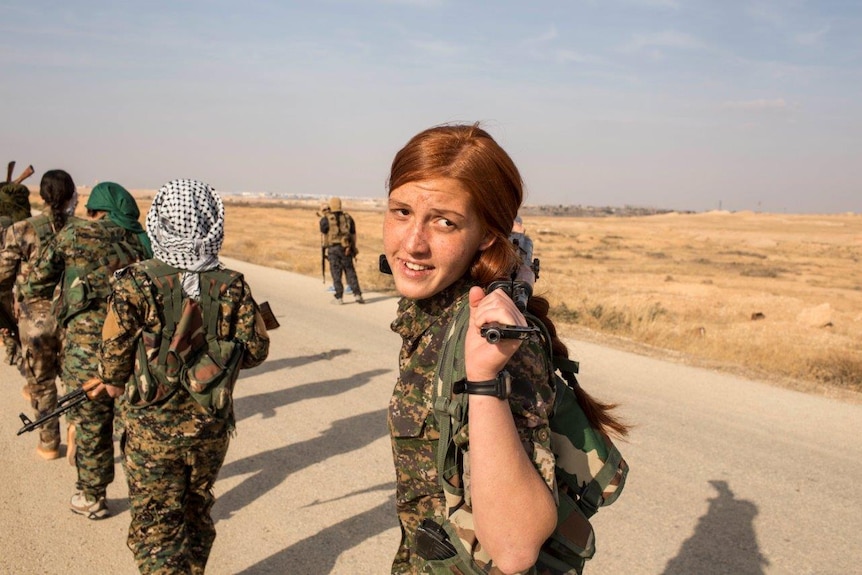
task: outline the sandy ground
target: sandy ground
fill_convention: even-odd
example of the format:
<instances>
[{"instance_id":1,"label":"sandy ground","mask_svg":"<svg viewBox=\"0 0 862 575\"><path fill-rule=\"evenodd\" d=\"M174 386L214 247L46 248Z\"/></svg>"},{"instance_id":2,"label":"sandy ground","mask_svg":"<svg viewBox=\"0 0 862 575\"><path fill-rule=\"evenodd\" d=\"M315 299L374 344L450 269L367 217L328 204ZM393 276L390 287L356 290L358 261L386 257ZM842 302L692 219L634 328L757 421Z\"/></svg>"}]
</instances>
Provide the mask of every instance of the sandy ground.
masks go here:
<instances>
[{"instance_id":1,"label":"sandy ground","mask_svg":"<svg viewBox=\"0 0 862 575\"><path fill-rule=\"evenodd\" d=\"M862 446L851 439L862 435L862 405L804 394L720 373L669 363L580 341L570 341L574 354L582 363L581 384L601 398L622 403L621 413L636 426L629 441L619 445L632 468L627 487L618 502L595 517L598 551L586 572L596 574L857 573L860 561ZM236 392L238 431L216 487L218 500L214 509L218 532L208 574L386 574L399 537L393 506L394 478L385 421L386 407L397 369L398 338L388 328L397 302L390 296L366 292L367 305L333 306L321 280L228 260L247 275L258 301L269 300L283 326L272 334L272 350L268 362L243 374ZM129 516L122 468L108 493L113 516L96 523L72 514L66 506L74 485L74 470L63 459L44 463L34 454L35 436L16 437L22 378L9 366L0 366L0 399L5 406L0 428L3 464L0 468L0 574L132 574L137 572L125 542Z\"/></svg>"}]
</instances>

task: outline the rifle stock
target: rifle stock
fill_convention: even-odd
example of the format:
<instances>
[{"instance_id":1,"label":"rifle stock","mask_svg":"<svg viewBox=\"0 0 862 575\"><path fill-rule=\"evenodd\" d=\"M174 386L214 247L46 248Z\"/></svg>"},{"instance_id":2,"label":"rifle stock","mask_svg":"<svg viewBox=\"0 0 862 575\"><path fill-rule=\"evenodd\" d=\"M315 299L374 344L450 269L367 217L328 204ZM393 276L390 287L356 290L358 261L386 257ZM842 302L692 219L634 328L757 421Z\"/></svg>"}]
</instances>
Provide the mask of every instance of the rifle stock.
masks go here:
<instances>
[{"instance_id":1,"label":"rifle stock","mask_svg":"<svg viewBox=\"0 0 862 575\"><path fill-rule=\"evenodd\" d=\"M25 169L12 183L16 184L20 184L26 179L30 177L34 173L34 169L32 165L28 165ZM11 179L11 172L9 176Z\"/></svg>"},{"instance_id":2,"label":"rifle stock","mask_svg":"<svg viewBox=\"0 0 862 575\"><path fill-rule=\"evenodd\" d=\"M26 432L32 431L38 428L44 423L61 415L72 408L82 403L88 399L85 389L81 387L59 398L57 408L32 421L23 413L18 414L24 426L17 432L19 436Z\"/></svg>"}]
</instances>

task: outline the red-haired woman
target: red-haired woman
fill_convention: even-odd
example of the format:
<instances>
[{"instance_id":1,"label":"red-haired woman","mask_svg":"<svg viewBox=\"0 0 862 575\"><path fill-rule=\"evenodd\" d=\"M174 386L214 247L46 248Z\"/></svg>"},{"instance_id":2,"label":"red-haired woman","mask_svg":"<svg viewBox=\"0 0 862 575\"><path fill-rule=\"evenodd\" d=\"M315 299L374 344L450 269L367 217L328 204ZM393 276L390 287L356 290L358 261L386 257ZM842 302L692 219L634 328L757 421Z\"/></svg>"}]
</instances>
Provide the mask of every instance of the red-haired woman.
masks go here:
<instances>
[{"instance_id":1,"label":"red-haired woman","mask_svg":"<svg viewBox=\"0 0 862 575\"><path fill-rule=\"evenodd\" d=\"M484 291L492 281L509 279L521 260L509 236L523 198L523 181L513 161L486 131L473 124L433 127L414 136L395 156L389 179L389 195L383 230L385 255L401 298L392 329L404 339L399 360L400 372L390 403L388 418L395 464L397 509L403 536L391 572L414 573L434 568L416 547L416 531L424 519L453 523L475 567L506 573L529 571L535 567L540 548L556 527L556 488L548 422L555 395L549 376L550 364L540 339L501 339L492 345L479 334L483 324L526 326L527 320L504 290ZM468 304L470 316L464 348L467 383L493 382L504 369L512 379L508 397L469 394L469 447L460 478L465 492L457 510L447 507L437 470L439 429L432 405L439 351L457 310ZM581 394L595 425L624 433L626 428L607 413L610 407ZM531 298L528 309L549 327L556 355L568 356L564 346L556 337L553 323L547 318L548 304L543 298Z\"/></svg>"}]
</instances>

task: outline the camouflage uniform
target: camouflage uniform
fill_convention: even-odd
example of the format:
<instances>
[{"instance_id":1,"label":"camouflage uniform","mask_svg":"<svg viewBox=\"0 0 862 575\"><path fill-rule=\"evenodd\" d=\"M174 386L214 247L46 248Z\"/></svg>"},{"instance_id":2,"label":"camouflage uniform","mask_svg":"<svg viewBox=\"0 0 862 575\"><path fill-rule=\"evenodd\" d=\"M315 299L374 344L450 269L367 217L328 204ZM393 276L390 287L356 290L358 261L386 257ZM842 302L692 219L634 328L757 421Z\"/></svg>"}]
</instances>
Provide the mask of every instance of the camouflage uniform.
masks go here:
<instances>
[{"instance_id":1,"label":"camouflage uniform","mask_svg":"<svg viewBox=\"0 0 862 575\"><path fill-rule=\"evenodd\" d=\"M15 321L17 332L17 320L15 320L13 286L14 288L15 272L5 275L0 282L0 306L2 306L4 315L7 320ZM21 354L19 342L12 334L4 333L0 337L6 350L5 362L9 365L14 365L20 367ZM4 247L6 231L14 222L11 217L4 215L0 217L0 252Z\"/></svg>"},{"instance_id":2,"label":"camouflage uniform","mask_svg":"<svg viewBox=\"0 0 862 575\"><path fill-rule=\"evenodd\" d=\"M46 297L54 292L56 286L62 281L61 291L55 303L58 319L65 331L61 376L68 392L77 388L98 373L98 357L94 352L100 345L112 275L114 271L142 258L143 248L137 236L107 219L89 220L70 218L67 224L46 247L42 255L29 272L27 287L22 292ZM85 402L66 414L76 428L75 462L77 469L77 489L86 496L98 499L105 496L106 488L114 479L114 458L113 447L114 401L105 394L96 399Z\"/></svg>"},{"instance_id":3,"label":"camouflage uniform","mask_svg":"<svg viewBox=\"0 0 862 575\"><path fill-rule=\"evenodd\" d=\"M403 339L399 360L399 376L390 402L388 420L396 472L396 506L402 533L401 542L392 566L392 573L421 573L427 563L414 552L414 539L417 526L425 518L444 518L446 511L443 490L439 483L437 467L437 448L440 430L431 405L439 353L447 328L453 319L457 303L467 297L471 282L460 280L436 296L420 301L403 298L399 301L398 316L391 326ZM555 489L553 456L550 451L549 406L553 406L554 392L549 379L545 353L537 339L531 339L523 343L506 367L514 380L509 402L525 450L550 488ZM469 506L469 480L465 471L465 500ZM489 573L498 573L495 567Z\"/></svg>"},{"instance_id":4,"label":"camouflage uniform","mask_svg":"<svg viewBox=\"0 0 862 575\"><path fill-rule=\"evenodd\" d=\"M51 310L52 290L36 296L27 291L27 278L30 270L41 250L55 235L48 215L40 215L15 223L6 230L3 250L0 254L0 283L15 280L17 317L22 357L19 368L26 381L32 407L37 418L56 408L58 396L56 378L59 373L62 333ZM57 450L60 442L59 419L55 419L40 428L40 449L51 451Z\"/></svg>"},{"instance_id":5,"label":"camouflage uniform","mask_svg":"<svg viewBox=\"0 0 862 575\"><path fill-rule=\"evenodd\" d=\"M327 250L327 256L330 263L330 272L333 278L334 296L338 299L342 299L344 288L341 277L345 277L357 302L362 303L361 290L353 262L356 255L355 224L351 216L345 212L326 210L319 223L320 231L324 238ZM348 234L343 232L344 229L349 230Z\"/></svg>"},{"instance_id":6,"label":"camouflage uniform","mask_svg":"<svg viewBox=\"0 0 862 575\"><path fill-rule=\"evenodd\" d=\"M212 415L189 395L184 387L179 386L165 401L145 406L127 405L124 467L128 484L132 519L127 543L135 556L140 572L152 574L203 573L216 534L210 511L215 499L212 489L228 448L231 417L223 420ZM107 384L123 386L133 372L141 330L162 336L164 306L162 295L139 265L134 265L122 272L116 282L110 299L101 352L101 377ZM242 278L237 278L219 300L218 340L234 339L243 343L244 351L241 367L248 368L261 364L268 354L269 339L248 285Z\"/></svg>"}]
</instances>

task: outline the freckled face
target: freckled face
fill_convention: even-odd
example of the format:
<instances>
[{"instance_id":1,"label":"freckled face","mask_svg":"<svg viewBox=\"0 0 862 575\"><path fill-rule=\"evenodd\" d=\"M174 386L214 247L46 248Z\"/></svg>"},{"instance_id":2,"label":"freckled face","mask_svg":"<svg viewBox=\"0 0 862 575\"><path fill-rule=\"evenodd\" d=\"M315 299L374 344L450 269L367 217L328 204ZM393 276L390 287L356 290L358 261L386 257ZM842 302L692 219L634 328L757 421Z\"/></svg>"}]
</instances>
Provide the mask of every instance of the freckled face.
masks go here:
<instances>
[{"instance_id":1,"label":"freckled face","mask_svg":"<svg viewBox=\"0 0 862 575\"><path fill-rule=\"evenodd\" d=\"M486 249L495 239L486 234L471 204L468 193L456 179L440 178L407 183L391 191L384 220L383 233L384 252L391 267L397 291L403 296L412 299L425 299L442 291L462 276L471 264L477 252Z\"/></svg>"}]
</instances>

